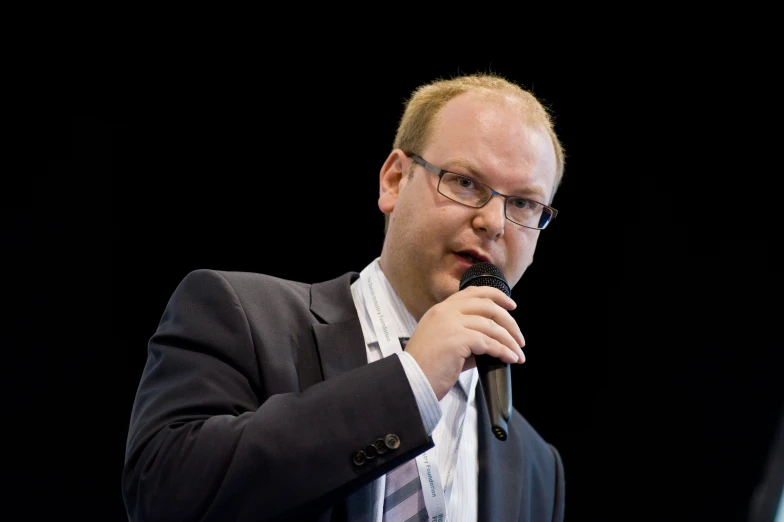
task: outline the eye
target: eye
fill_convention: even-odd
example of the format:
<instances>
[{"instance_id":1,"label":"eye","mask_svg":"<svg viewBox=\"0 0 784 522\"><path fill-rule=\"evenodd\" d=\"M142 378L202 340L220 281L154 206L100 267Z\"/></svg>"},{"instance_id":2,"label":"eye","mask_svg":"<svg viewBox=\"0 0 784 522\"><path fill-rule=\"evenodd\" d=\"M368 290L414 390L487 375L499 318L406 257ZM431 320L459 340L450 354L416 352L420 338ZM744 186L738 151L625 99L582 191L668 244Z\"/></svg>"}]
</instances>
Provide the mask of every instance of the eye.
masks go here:
<instances>
[{"instance_id":1,"label":"eye","mask_svg":"<svg viewBox=\"0 0 784 522\"><path fill-rule=\"evenodd\" d=\"M456 176L456 183L462 188L467 188L465 189L473 188L474 186L474 182L472 179L460 176Z\"/></svg>"},{"instance_id":2,"label":"eye","mask_svg":"<svg viewBox=\"0 0 784 522\"><path fill-rule=\"evenodd\" d=\"M531 204L527 199L521 198L515 198L510 200L514 208L525 209L531 206Z\"/></svg>"}]
</instances>

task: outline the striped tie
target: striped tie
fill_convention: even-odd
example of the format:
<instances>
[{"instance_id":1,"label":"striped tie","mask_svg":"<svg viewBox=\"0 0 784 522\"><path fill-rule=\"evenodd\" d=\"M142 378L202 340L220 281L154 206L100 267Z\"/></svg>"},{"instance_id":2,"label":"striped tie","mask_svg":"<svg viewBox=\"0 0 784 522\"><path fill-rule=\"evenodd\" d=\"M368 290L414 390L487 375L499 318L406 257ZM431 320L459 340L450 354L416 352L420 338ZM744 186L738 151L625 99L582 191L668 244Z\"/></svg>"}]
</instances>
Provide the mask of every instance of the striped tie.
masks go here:
<instances>
[{"instance_id":1,"label":"striped tie","mask_svg":"<svg viewBox=\"0 0 784 522\"><path fill-rule=\"evenodd\" d=\"M383 522L405 522L428 521L428 516L415 459L413 459L386 474L386 484L384 504Z\"/></svg>"}]
</instances>

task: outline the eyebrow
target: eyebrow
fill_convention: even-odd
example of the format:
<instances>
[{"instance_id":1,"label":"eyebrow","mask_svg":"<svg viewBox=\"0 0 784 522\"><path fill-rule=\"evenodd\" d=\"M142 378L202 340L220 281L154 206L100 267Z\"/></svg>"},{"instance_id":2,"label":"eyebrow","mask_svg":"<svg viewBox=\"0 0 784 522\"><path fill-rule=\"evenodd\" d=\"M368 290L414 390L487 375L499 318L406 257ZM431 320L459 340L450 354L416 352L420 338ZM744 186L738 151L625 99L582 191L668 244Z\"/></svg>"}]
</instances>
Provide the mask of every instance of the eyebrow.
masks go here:
<instances>
[{"instance_id":1,"label":"eyebrow","mask_svg":"<svg viewBox=\"0 0 784 522\"><path fill-rule=\"evenodd\" d=\"M452 172L451 169L455 166L459 167L469 172L470 177L473 177L482 182L487 184L487 179L481 172L476 170L469 162L461 158L457 158L448 162L450 167L444 169ZM529 187L527 188L508 195L534 199L540 202L547 201L543 190L539 187ZM465 175L458 172L453 172L454 174Z\"/></svg>"}]
</instances>

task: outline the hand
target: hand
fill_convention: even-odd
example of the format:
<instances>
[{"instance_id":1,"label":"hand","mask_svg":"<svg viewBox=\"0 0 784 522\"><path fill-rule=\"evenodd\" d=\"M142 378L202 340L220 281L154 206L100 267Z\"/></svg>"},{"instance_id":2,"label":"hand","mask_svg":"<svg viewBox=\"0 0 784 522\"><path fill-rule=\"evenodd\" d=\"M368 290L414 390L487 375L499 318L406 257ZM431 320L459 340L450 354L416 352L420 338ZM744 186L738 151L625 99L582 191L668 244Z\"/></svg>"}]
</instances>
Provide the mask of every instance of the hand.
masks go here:
<instances>
[{"instance_id":1,"label":"hand","mask_svg":"<svg viewBox=\"0 0 784 522\"><path fill-rule=\"evenodd\" d=\"M475 367L474 354L487 354L509 363L522 363L526 360L521 348L525 345L525 340L517 324L508 311L516 308L516 303L500 290L487 286L472 286L459 291L429 309L422 317L406 346L406 350L417 362L427 378L439 402L454 385L462 371Z\"/></svg>"}]
</instances>

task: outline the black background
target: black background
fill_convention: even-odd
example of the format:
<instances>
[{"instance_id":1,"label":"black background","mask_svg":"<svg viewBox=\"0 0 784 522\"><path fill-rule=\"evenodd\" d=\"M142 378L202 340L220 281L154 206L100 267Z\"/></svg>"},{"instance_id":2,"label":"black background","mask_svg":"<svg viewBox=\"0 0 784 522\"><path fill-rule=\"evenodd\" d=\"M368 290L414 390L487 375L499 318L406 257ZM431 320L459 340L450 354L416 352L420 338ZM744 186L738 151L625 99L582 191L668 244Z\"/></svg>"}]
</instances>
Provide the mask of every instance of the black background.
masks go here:
<instances>
[{"instance_id":1,"label":"black background","mask_svg":"<svg viewBox=\"0 0 784 522\"><path fill-rule=\"evenodd\" d=\"M13 431L36 449L25 454L16 477L29 516L71 515L80 520L125 520L119 484L129 417L150 338L172 291L187 272L199 268L256 271L314 283L362 268L380 253L384 220L376 204L379 169L390 150L405 98L422 82L466 72L497 72L531 90L551 109L568 158L564 181L553 203L561 214L541 236L533 265L512 293L520 307L514 312L526 338L527 363L513 372L514 405L563 456L567 483L566 520L744 520L752 492L760 480L783 402L781 322L782 261L776 186L782 169L771 159L778 122L765 128L775 103L773 76L732 54L732 46L689 55L652 52L627 60L589 54L538 69L515 53L429 54L415 60L320 53L276 59L247 52L239 57L173 46L151 59L115 63L109 75L98 62L86 71L69 68L51 78L59 87L43 92L33 122L34 170L6 198L14 272L8 277L24 292L17 304L24 343L11 360L24 356L30 370L6 394L23 429Z\"/></svg>"}]
</instances>

